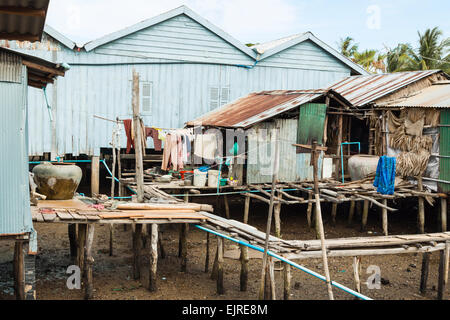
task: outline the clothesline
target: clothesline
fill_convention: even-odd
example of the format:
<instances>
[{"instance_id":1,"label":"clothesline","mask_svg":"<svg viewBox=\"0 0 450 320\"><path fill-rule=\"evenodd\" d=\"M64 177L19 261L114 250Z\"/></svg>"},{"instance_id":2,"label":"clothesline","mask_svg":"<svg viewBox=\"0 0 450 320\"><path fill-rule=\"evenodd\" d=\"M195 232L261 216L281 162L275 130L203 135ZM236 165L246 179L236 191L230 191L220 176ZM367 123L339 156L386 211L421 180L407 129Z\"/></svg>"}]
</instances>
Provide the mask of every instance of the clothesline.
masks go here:
<instances>
[{"instance_id":1,"label":"clothesline","mask_svg":"<svg viewBox=\"0 0 450 320\"><path fill-rule=\"evenodd\" d=\"M114 120L103 117L97 115L93 115L93 117L107 121L109 121L115 123L120 122L118 123L122 123L127 119L122 119ZM163 130L178 130L183 128L167 128L157 127Z\"/></svg>"}]
</instances>

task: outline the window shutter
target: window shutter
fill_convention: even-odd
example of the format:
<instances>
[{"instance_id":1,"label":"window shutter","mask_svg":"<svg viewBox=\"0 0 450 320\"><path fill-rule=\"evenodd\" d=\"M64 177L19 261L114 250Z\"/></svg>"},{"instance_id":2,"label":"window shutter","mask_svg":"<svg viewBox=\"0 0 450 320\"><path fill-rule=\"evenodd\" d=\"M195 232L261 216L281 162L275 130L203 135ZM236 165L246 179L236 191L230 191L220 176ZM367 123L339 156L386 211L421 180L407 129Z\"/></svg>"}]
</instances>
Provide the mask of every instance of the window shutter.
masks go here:
<instances>
[{"instance_id":1,"label":"window shutter","mask_svg":"<svg viewBox=\"0 0 450 320\"><path fill-rule=\"evenodd\" d=\"M222 106L228 103L230 99L230 89L228 87L225 87L221 88L221 97L220 101L221 105Z\"/></svg>"},{"instance_id":2,"label":"window shutter","mask_svg":"<svg viewBox=\"0 0 450 320\"><path fill-rule=\"evenodd\" d=\"M142 83L142 112L145 114L151 114L152 100L152 83L150 82L146 82Z\"/></svg>"},{"instance_id":3,"label":"window shutter","mask_svg":"<svg viewBox=\"0 0 450 320\"><path fill-rule=\"evenodd\" d=\"M210 87L209 93L210 99L209 98L210 104L210 111L219 107L219 88L217 87Z\"/></svg>"}]
</instances>

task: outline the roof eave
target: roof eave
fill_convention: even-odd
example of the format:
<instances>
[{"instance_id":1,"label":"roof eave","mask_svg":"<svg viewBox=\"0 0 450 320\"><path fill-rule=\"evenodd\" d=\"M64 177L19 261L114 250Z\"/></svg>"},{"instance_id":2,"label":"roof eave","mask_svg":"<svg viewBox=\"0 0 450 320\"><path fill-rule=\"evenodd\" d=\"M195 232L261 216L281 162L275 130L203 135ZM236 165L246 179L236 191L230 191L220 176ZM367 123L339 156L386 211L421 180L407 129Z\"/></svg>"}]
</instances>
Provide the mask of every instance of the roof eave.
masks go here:
<instances>
[{"instance_id":1,"label":"roof eave","mask_svg":"<svg viewBox=\"0 0 450 320\"><path fill-rule=\"evenodd\" d=\"M45 24L44 31L46 33L50 36L58 41L64 45L68 48L72 50L76 46L75 42L72 41L47 24Z\"/></svg>"}]
</instances>

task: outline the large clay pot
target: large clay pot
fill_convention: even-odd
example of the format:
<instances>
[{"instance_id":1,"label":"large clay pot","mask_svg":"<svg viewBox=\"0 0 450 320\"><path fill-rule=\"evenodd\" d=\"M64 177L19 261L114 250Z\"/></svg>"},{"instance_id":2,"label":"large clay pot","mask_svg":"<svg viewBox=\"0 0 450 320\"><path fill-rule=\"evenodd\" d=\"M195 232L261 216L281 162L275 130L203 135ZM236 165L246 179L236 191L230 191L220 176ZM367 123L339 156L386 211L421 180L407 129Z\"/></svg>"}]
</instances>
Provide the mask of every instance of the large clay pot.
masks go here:
<instances>
[{"instance_id":1,"label":"large clay pot","mask_svg":"<svg viewBox=\"0 0 450 320\"><path fill-rule=\"evenodd\" d=\"M350 157L348 161L348 168L352 181L355 181L363 179L369 175L376 172L377 167L379 158L379 156L367 155L359 154L361 155L355 155Z\"/></svg>"},{"instance_id":2,"label":"large clay pot","mask_svg":"<svg viewBox=\"0 0 450 320\"><path fill-rule=\"evenodd\" d=\"M72 199L77 189L82 177L82 170L77 166L73 164L60 164L54 165L49 162L45 162L33 167L34 179L37 185L37 191L46 196L48 200L63 200Z\"/></svg>"}]
</instances>

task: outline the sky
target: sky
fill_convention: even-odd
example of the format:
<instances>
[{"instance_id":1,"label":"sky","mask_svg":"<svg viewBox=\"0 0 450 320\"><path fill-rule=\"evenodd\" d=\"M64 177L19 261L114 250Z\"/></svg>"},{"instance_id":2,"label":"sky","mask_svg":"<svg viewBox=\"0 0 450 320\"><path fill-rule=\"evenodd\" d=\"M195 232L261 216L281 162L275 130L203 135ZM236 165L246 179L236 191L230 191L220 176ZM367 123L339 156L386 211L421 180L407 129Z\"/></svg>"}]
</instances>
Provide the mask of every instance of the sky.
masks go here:
<instances>
[{"instance_id":1,"label":"sky","mask_svg":"<svg viewBox=\"0 0 450 320\"><path fill-rule=\"evenodd\" d=\"M212 23L243 43L261 43L308 31L335 49L340 39L350 35L359 45L360 49L372 49L383 50L394 47L399 43L409 43L417 47L418 32L437 26L443 31L445 37L450 37L450 1L446 0L319 0L129 0L125 1L113 0L51 0L46 23L80 45L180 6L185 5Z\"/></svg>"}]
</instances>

